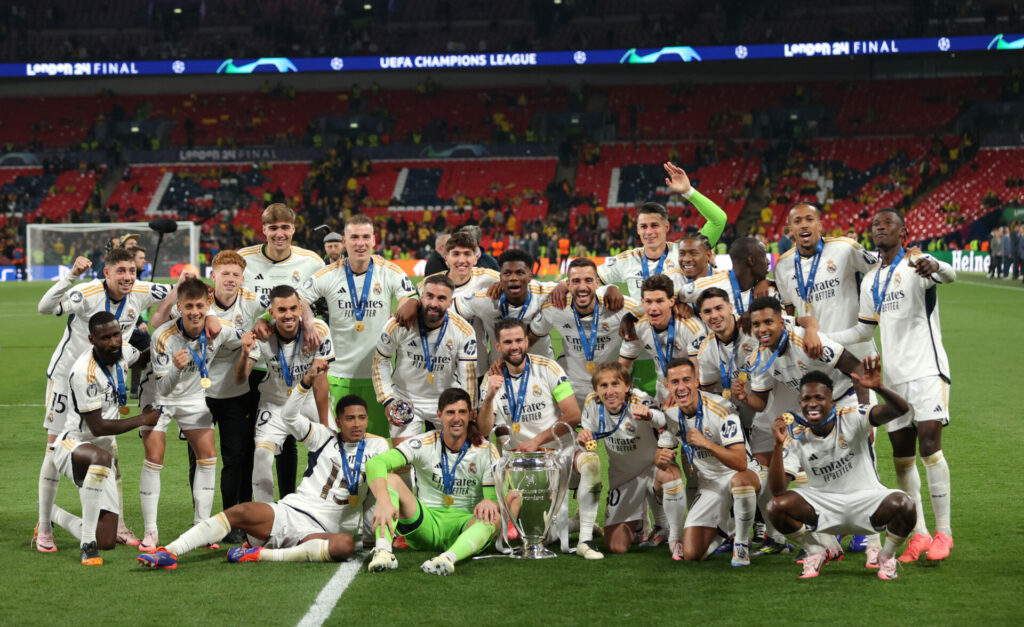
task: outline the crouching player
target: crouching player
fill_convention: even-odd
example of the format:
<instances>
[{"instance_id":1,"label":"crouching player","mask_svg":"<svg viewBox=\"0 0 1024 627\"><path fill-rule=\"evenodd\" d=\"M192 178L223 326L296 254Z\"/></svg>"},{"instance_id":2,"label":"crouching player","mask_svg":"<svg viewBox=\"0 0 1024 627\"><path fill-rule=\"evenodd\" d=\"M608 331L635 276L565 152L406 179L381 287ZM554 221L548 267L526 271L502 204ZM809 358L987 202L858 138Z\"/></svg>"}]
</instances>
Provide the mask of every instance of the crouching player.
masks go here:
<instances>
[{"instance_id":1,"label":"crouching player","mask_svg":"<svg viewBox=\"0 0 1024 627\"><path fill-rule=\"evenodd\" d=\"M367 480L377 502L374 518L376 544L368 569L371 573L397 568L397 560L392 551L392 539L395 532L402 534L411 549L444 551L423 563L420 568L426 573L447 576L453 574L455 563L483 550L494 535L500 520L492 468L498 457L498 450L480 434L473 419L470 394L460 388L447 388L438 399L438 415L443 428L402 441L396 448L370 461L367 466ZM394 471L409 464L416 472L417 495L413 493Z\"/></svg>"},{"instance_id":2,"label":"crouching player","mask_svg":"<svg viewBox=\"0 0 1024 627\"><path fill-rule=\"evenodd\" d=\"M358 397L348 396L339 401L337 416L338 433L303 416L300 410L310 397L314 379L328 371L326 360L316 359L280 411L288 431L309 449L309 469L294 493L289 494L276 503L244 502L201 522L153 554L139 554L138 561L145 566L162 569L176 569L178 557L192 550L220 541L235 527L247 533L251 548L233 547L226 555L231 563L263 561L322 562L346 560L352 553L368 491L362 474L365 462L389 449L385 439L366 433L368 419L365 402Z\"/></svg>"},{"instance_id":3,"label":"crouching player","mask_svg":"<svg viewBox=\"0 0 1024 627\"><path fill-rule=\"evenodd\" d=\"M828 375L819 371L808 372L801 380L799 405L802 417L787 413L776 419L773 426L775 447L769 470L769 482L773 496L767 515L790 542L806 550L801 578L817 577L828 553L812 538L812 532L827 534L869 534L887 530L886 540L877 558L879 579L897 578L895 554L912 531L916 522L916 507L913 499L903 491L887 489L877 478L870 436L873 428L897 419L911 411L908 402L881 384L881 367L877 357L868 357L863 361L864 375L852 374L855 381L883 398L886 404L837 407L832 392L834 384ZM786 489L801 467L806 471L808 482L803 486Z\"/></svg>"},{"instance_id":4,"label":"crouching player","mask_svg":"<svg viewBox=\"0 0 1024 627\"><path fill-rule=\"evenodd\" d=\"M613 362L599 365L592 377L593 393L588 395L583 409L582 428L576 438L593 457L585 457L579 461L581 479L577 495L580 519L580 546L576 552L589 560L604 557L592 544L592 529L596 519L601 488L600 460L594 452L598 440L604 441L608 459L609 486L604 526L605 545L614 554L628 551L642 522L645 502L653 493L656 469L654 462L658 441L657 429L665 427L665 415L653 406L653 400L641 390L631 388L631 378L626 366ZM582 550L585 543L590 551Z\"/></svg>"},{"instance_id":5,"label":"crouching player","mask_svg":"<svg viewBox=\"0 0 1024 627\"><path fill-rule=\"evenodd\" d=\"M720 396L699 390L696 368L689 358L679 358L669 362L665 382L668 393L667 402L675 406L666 412L666 427L659 438L656 462L659 468L658 479L664 495L664 505L669 521L669 542L673 559L702 560L712 554L728 534L725 527L732 507L735 520L732 566L749 566L749 540L756 509L757 495L762 486L760 465L747 450L739 418L731 404ZM674 461L676 447L681 441L687 464L692 464L698 479L698 492L687 515L680 470ZM679 527L685 517L681 543Z\"/></svg>"}]
</instances>

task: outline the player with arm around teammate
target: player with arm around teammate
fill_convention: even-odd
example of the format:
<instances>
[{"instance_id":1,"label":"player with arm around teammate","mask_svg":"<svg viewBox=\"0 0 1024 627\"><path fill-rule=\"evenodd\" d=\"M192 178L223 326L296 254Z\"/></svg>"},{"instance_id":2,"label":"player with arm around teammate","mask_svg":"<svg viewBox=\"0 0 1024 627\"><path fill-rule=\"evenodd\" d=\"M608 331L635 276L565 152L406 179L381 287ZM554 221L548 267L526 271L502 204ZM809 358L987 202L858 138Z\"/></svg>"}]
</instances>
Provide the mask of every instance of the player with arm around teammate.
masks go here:
<instances>
[{"instance_id":1,"label":"player with arm around teammate","mask_svg":"<svg viewBox=\"0 0 1024 627\"><path fill-rule=\"evenodd\" d=\"M878 576L882 579L896 579L896 553L914 528L917 513L913 499L903 491L887 489L877 478L870 435L872 428L892 421L912 411L906 400L882 385L881 368L877 356L864 359L864 375L854 375L857 381L883 398L886 404L852 407L837 407L832 395L834 381L821 371L810 371L802 378L800 389L800 417L789 413L777 418L773 426L775 449L769 471L769 482L773 497L767 512L774 525L794 544L807 550L801 578L817 577L828 556L825 548L817 544L812 534L871 533L886 530L887 536L878 558ZM787 489L801 467L806 471L808 482L793 489Z\"/></svg>"}]
</instances>

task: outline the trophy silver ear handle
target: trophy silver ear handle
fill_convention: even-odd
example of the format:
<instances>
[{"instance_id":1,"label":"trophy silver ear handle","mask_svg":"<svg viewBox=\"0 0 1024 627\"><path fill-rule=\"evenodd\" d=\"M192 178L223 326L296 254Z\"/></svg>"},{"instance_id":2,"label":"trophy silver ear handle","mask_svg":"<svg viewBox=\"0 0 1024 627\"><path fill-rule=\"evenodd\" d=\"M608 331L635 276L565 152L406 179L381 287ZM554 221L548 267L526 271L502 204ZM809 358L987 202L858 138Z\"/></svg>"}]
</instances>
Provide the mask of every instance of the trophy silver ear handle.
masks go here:
<instances>
[{"instance_id":1,"label":"trophy silver ear handle","mask_svg":"<svg viewBox=\"0 0 1024 627\"><path fill-rule=\"evenodd\" d=\"M569 436L570 444L568 446L578 451L582 451L584 450L579 444L575 436L575 428L564 421L559 420L549 429L555 442L559 444L560 449L564 449L567 448L563 441L562 437L558 435L557 430L560 424L565 427Z\"/></svg>"}]
</instances>

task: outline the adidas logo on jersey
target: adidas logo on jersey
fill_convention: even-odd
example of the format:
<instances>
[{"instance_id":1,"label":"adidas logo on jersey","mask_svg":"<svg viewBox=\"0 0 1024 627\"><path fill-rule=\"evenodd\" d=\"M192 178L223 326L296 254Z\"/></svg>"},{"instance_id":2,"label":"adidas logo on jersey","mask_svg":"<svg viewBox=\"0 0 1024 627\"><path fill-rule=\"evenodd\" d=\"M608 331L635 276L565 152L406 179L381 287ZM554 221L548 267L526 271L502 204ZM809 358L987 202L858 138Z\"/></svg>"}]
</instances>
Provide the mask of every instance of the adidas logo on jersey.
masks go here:
<instances>
[{"instance_id":1,"label":"adidas logo on jersey","mask_svg":"<svg viewBox=\"0 0 1024 627\"><path fill-rule=\"evenodd\" d=\"M337 293L340 294L346 294L347 292L347 290L343 287L342 287L338 289Z\"/></svg>"},{"instance_id":2,"label":"adidas logo on jersey","mask_svg":"<svg viewBox=\"0 0 1024 627\"><path fill-rule=\"evenodd\" d=\"M933 410L933 412L940 413L943 411L941 404L938 404Z\"/></svg>"},{"instance_id":3,"label":"adidas logo on jersey","mask_svg":"<svg viewBox=\"0 0 1024 627\"><path fill-rule=\"evenodd\" d=\"M255 282L256 281L260 281L265 280L261 272L254 277Z\"/></svg>"},{"instance_id":4,"label":"adidas logo on jersey","mask_svg":"<svg viewBox=\"0 0 1024 627\"><path fill-rule=\"evenodd\" d=\"M410 341L408 345L409 346L413 348L418 348L419 346L419 344L414 340L412 341Z\"/></svg>"},{"instance_id":5,"label":"adidas logo on jersey","mask_svg":"<svg viewBox=\"0 0 1024 627\"><path fill-rule=\"evenodd\" d=\"M570 329L572 328L570 324L564 324L562 328L565 329Z\"/></svg>"},{"instance_id":6,"label":"adidas logo on jersey","mask_svg":"<svg viewBox=\"0 0 1024 627\"><path fill-rule=\"evenodd\" d=\"M808 461L817 461L818 457L816 454L812 454L808 459Z\"/></svg>"}]
</instances>

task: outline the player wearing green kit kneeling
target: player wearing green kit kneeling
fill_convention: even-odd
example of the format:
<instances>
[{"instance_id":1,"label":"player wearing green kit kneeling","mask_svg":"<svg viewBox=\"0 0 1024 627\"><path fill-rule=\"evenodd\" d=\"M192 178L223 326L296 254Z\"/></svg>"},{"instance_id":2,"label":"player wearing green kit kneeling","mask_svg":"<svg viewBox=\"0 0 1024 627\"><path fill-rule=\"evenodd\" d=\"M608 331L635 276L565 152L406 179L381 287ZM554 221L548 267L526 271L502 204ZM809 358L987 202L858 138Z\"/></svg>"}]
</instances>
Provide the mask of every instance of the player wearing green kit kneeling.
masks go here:
<instances>
[{"instance_id":1,"label":"player wearing green kit kneeling","mask_svg":"<svg viewBox=\"0 0 1024 627\"><path fill-rule=\"evenodd\" d=\"M448 576L454 572L455 563L483 550L494 535L500 520L492 468L499 456L497 449L481 435L473 419L470 395L460 388L448 388L439 396L438 416L442 426L442 432L434 431L407 439L396 448L367 462L366 474L370 489L377 501L373 523L376 543L368 569L371 573L397 568L397 560L392 551L392 539L397 530L412 549L444 551L439 555L423 563L421 569L427 573ZM413 493L393 471L410 464L416 473L417 495Z\"/></svg>"}]
</instances>

